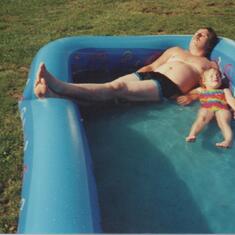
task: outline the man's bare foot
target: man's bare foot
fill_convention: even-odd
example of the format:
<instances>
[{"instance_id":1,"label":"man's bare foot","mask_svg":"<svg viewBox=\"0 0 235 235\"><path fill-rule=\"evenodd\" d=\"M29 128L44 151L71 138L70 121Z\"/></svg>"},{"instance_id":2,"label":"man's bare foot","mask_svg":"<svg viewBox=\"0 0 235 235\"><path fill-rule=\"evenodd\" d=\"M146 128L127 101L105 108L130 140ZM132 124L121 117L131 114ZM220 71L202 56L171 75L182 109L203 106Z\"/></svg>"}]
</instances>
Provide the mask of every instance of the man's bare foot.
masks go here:
<instances>
[{"instance_id":1,"label":"man's bare foot","mask_svg":"<svg viewBox=\"0 0 235 235\"><path fill-rule=\"evenodd\" d=\"M61 97L54 92L48 87L46 82L44 78L37 77L36 81L35 82L34 88L34 92L36 96L36 97L41 98L46 98L51 97L55 98L59 98Z\"/></svg>"},{"instance_id":2,"label":"man's bare foot","mask_svg":"<svg viewBox=\"0 0 235 235\"><path fill-rule=\"evenodd\" d=\"M231 146L231 141L228 141L224 140L224 141L217 143L216 144L217 147L226 148L230 148Z\"/></svg>"},{"instance_id":3,"label":"man's bare foot","mask_svg":"<svg viewBox=\"0 0 235 235\"><path fill-rule=\"evenodd\" d=\"M190 136L186 137L185 141L186 139L186 142L194 142L196 140L196 136L192 135L188 135Z\"/></svg>"},{"instance_id":4,"label":"man's bare foot","mask_svg":"<svg viewBox=\"0 0 235 235\"><path fill-rule=\"evenodd\" d=\"M35 82L34 87L34 91L35 95L39 98L49 97L60 98L60 97L54 89L55 88L58 86L59 81L55 78L48 72L44 63L41 63L39 66L37 73Z\"/></svg>"}]
</instances>

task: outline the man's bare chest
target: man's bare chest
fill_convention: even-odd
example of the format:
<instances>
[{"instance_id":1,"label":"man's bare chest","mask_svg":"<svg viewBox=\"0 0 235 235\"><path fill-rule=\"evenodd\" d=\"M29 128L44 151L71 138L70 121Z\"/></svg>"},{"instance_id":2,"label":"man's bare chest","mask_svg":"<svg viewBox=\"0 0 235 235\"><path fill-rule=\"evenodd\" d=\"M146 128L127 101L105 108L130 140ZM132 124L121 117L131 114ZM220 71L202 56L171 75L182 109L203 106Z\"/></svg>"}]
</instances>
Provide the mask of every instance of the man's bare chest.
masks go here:
<instances>
[{"instance_id":1,"label":"man's bare chest","mask_svg":"<svg viewBox=\"0 0 235 235\"><path fill-rule=\"evenodd\" d=\"M174 54L176 55L172 55L169 59L168 62L180 62L190 66L197 70L200 74L201 73L207 69L211 67L211 64L209 60L204 57L190 56L192 55L184 54Z\"/></svg>"}]
</instances>

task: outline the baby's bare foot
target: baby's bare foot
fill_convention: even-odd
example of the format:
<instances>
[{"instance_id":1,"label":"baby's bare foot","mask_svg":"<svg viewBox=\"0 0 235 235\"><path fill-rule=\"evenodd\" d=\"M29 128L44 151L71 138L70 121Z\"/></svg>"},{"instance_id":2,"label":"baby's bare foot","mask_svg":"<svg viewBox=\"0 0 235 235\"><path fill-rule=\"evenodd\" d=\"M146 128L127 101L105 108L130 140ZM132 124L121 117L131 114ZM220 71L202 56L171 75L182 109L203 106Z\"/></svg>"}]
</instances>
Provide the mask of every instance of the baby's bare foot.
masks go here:
<instances>
[{"instance_id":1,"label":"baby's bare foot","mask_svg":"<svg viewBox=\"0 0 235 235\"><path fill-rule=\"evenodd\" d=\"M192 135L188 135L190 136L186 137L186 142L194 142L196 140L196 136Z\"/></svg>"},{"instance_id":2,"label":"baby's bare foot","mask_svg":"<svg viewBox=\"0 0 235 235\"><path fill-rule=\"evenodd\" d=\"M231 146L231 141L225 141L224 139L224 141L217 143L216 144L217 147L226 148L230 148Z\"/></svg>"}]
</instances>

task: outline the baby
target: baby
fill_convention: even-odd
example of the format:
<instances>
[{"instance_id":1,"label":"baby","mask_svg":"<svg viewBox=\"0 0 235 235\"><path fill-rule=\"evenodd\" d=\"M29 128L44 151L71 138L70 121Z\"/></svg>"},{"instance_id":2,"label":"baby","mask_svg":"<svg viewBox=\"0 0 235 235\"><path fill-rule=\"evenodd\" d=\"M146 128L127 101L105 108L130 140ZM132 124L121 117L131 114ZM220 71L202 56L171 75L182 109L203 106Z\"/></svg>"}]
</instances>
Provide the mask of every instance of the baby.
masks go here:
<instances>
[{"instance_id":1,"label":"baby","mask_svg":"<svg viewBox=\"0 0 235 235\"><path fill-rule=\"evenodd\" d=\"M196 140L196 137L203 128L215 117L223 135L224 139L222 142L216 143L216 147L229 148L232 144L233 134L231 126L231 121L232 117L231 112L229 106L235 111L235 98L233 97L231 92L228 88L224 89L220 88L222 84L222 77L220 71L214 68L212 68L205 71L202 76L201 83L201 87L195 89L186 95L178 97L177 102L182 105L186 105L190 103L194 100L199 99L201 104L201 106L196 119L192 126L189 134L186 138L186 142L192 142Z\"/></svg>"}]
</instances>

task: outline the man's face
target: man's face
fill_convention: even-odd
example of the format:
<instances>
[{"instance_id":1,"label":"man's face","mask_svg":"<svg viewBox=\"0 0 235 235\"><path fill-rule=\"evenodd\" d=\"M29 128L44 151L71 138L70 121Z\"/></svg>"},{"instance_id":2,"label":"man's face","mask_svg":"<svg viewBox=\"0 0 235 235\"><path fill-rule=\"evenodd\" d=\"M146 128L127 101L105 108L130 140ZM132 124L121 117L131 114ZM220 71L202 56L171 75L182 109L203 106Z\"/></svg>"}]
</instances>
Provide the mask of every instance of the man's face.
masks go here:
<instances>
[{"instance_id":1,"label":"man's face","mask_svg":"<svg viewBox=\"0 0 235 235\"><path fill-rule=\"evenodd\" d=\"M199 29L193 36L191 42L190 41L190 46L196 47L198 49L202 50L206 50L208 49L208 45L209 33L207 29Z\"/></svg>"}]
</instances>

